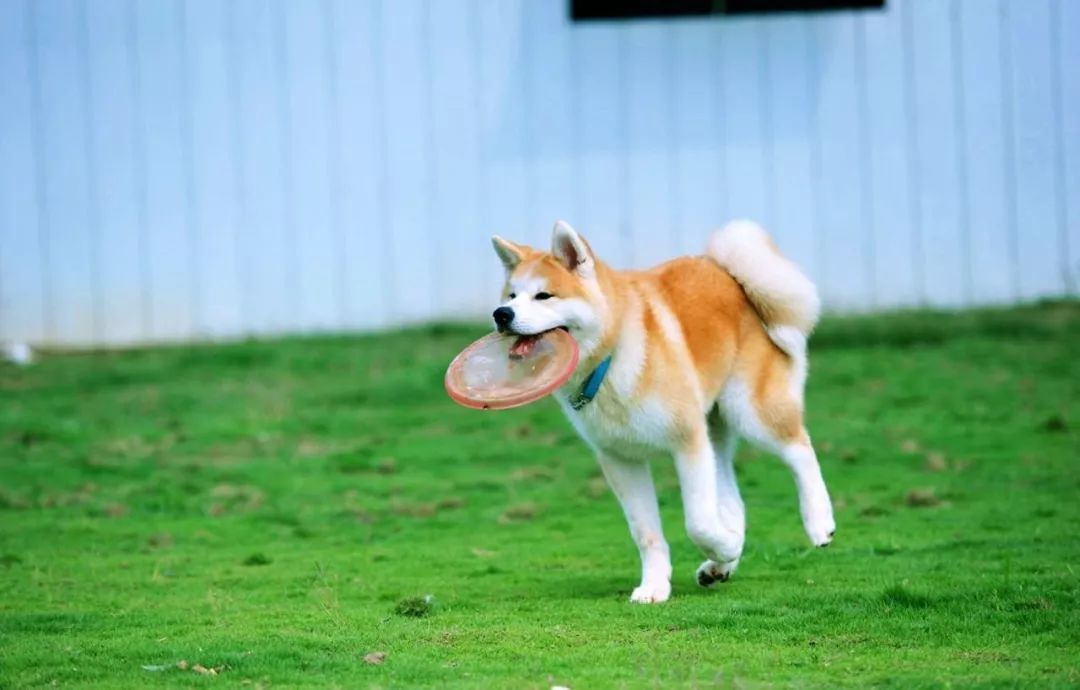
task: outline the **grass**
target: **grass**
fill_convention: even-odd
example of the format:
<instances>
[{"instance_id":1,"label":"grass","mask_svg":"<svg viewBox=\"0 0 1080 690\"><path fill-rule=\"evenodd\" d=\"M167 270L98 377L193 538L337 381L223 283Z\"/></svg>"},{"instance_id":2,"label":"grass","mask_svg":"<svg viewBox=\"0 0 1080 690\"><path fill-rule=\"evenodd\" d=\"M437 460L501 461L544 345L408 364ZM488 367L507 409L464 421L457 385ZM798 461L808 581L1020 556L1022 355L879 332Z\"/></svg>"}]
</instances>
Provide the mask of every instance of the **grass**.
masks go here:
<instances>
[{"instance_id":1,"label":"grass","mask_svg":"<svg viewBox=\"0 0 1080 690\"><path fill-rule=\"evenodd\" d=\"M800 528L793 483L778 461L743 448L737 464L750 521L747 553L734 580L707 592L692 581L700 557L683 533L677 486L669 461L654 463L675 567L673 600L654 608L627 604L639 564L621 515L588 453L550 400L515 411L487 413L458 409L442 393L441 377L448 359L478 332L474 327L438 326L379 336L333 337L51 356L28 368L0 367L0 687L298 687L807 687L1077 686L1080 682L1080 363L1080 304L1061 303L959 314L909 313L828 321L814 339L808 417L837 506L838 539L828 550L809 550Z\"/></svg>"}]
</instances>

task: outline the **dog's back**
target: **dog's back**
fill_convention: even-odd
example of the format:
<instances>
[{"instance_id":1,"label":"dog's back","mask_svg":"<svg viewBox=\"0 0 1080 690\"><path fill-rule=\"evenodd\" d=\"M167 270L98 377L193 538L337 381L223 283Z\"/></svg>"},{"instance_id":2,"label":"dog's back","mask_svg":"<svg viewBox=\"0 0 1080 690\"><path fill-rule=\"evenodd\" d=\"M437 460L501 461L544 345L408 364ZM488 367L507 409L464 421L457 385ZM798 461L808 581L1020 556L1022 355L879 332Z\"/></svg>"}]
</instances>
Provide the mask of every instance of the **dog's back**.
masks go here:
<instances>
[{"instance_id":1,"label":"dog's back","mask_svg":"<svg viewBox=\"0 0 1080 690\"><path fill-rule=\"evenodd\" d=\"M784 392L797 389L800 400L806 372L806 342L821 310L816 288L794 263L782 256L763 229L748 221L737 221L716 232L710 239L706 256L679 257L643 272L625 272L625 291L640 294L641 319L653 357L647 367L680 357L660 352L685 346L700 386L701 400L707 407L722 392L731 376L736 374L750 381L754 389L764 392L780 384ZM682 342L677 342L656 323L668 312L678 323ZM664 375L670 381L672 372Z\"/></svg>"}]
</instances>

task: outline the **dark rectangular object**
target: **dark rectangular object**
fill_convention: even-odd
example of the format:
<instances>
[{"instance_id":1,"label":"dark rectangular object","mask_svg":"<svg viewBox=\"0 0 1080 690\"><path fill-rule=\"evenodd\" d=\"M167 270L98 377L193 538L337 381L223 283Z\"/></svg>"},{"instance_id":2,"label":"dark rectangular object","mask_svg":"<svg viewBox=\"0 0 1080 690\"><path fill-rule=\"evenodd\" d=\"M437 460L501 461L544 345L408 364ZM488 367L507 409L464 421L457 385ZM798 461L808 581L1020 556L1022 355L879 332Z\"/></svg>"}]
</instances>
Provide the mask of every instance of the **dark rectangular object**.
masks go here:
<instances>
[{"instance_id":1,"label":"dark rectangular object","mask_svg":"<svg viewBox=\"0 0 1080 690\"><path fill-rule=\"evenodd\" d=\"M571 18L576 20L631 19L639 18L722 15L781 12L807 12L811 11L883 8L886 0L570 0Z\"/></svg>"}]
</instances>

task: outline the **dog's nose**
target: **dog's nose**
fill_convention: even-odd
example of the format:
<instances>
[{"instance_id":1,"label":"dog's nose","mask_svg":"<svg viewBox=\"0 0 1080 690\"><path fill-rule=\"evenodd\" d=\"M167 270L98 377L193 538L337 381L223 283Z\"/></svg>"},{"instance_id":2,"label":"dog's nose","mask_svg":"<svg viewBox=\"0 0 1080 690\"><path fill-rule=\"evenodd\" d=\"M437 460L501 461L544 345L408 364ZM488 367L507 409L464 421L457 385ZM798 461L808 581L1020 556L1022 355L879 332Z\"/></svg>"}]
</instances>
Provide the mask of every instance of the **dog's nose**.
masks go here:
<instances>
[{"instance_id":1,"label":"dog's nose","mask_svg":"<svg viewBox=\"0 0 1080 690\"><path fill-rule=\"evenodd\" d=\"M496 326L501 329L507 327L514 319L514 312L512 308L503 306L498 308L493 312L493 316Z\"/></svg>"}]
</instances>

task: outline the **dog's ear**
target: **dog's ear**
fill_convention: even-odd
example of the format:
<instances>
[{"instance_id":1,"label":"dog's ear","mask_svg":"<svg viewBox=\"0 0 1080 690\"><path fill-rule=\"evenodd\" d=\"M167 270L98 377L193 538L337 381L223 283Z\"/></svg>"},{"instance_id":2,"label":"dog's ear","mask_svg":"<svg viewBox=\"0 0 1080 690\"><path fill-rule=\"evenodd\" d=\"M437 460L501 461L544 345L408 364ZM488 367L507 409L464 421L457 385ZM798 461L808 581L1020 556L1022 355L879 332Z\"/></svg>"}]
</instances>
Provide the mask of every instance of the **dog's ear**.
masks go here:
<instances>
[{"instance_id":1,"label":"dog's ear","mask_svg":"<svg viewBox=\"0 0 1080 690\"><path fill-rule=\"evenodd\" d=\"M591 249L584 238L566 222L559 220L554 226L552 238L552 253L558 261L570 271L586 277L593 276L595 269L595 260Z\"/></svg>"},{"instance_id":2,"label":"dog's ear","mask_svg":"<svg viewBox=\"0 0 1080 690\"><path fill-rule=\"evenodd\" d=\"M492 238L492 245L497 255L503 264L507 271L512 271L522 260L525 256L525 248L495 234Z\"/></svg>"}]
</instances>

